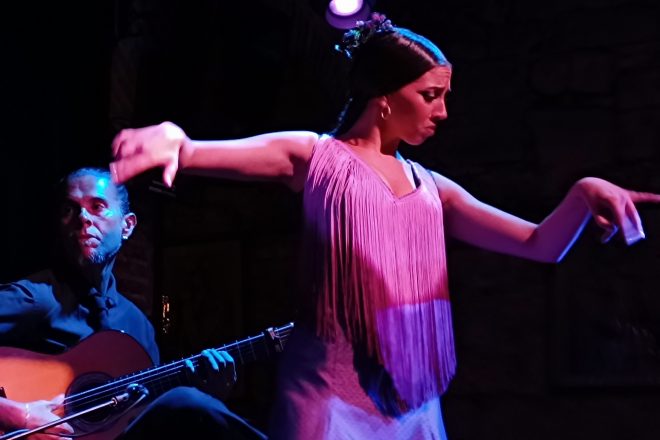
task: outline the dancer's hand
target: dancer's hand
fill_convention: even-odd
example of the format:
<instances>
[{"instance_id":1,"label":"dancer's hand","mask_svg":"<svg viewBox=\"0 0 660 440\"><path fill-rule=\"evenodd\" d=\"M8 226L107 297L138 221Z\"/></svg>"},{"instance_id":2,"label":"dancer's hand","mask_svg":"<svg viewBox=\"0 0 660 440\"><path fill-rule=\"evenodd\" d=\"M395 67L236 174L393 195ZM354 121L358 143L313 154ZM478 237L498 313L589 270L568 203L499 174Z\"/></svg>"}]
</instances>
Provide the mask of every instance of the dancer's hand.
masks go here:
<instances>
[{"instance_id":1,"label":"dancer's hand","mask_svg":"<svg viewBox=\"0 0 660 440\"><path fill-rule=\"evenodd\" d=\"M586 177L575 183L578 191L590 210L596 224L605 230L601 240L607 243L619 230L626 243L631 244L640 239L645 238L641 220L635 205L639 203L660 203L660 194L627 190L602 179L593 177Z\"/></svg>"},{"instance_id":2,"label":"dancer's hand","mask_svg":"<svg viewBox=\"0 0 660 440\"><path fill-rule=\"evenodd\" d=\"M170 122L163 123L142 128L121 130L115 137L112 143L112 150L115 161L109 164L113 179L116 183L122 183L143 172L153 168L163 167L163 182L171 188L179 166L180 154L189 140L184 131L176 125Z\"/></svg>"}]
</instances>

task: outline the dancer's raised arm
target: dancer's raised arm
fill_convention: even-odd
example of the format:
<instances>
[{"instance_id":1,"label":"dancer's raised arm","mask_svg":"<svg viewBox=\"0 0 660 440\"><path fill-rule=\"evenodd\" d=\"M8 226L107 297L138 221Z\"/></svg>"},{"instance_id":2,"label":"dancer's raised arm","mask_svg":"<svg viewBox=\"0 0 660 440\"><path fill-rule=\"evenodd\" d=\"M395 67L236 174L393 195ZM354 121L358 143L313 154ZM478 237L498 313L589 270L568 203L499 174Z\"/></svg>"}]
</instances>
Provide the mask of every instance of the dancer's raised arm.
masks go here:
<instances>
[{"instance_id":1,"label":"dancer's raised arm","mask_svg":"<svg viewBox=\"0 0 660 440\"><path fill-rule=\"evenodd\" d=\"M560 261L577 238L588 219L593 216L595 223L604 230L602 241L606 242L619 231L623 239L630 243L644 237L642 224L635 205L639 203L660 203L660 195L651 193L627 190L602 179L591 177L579 180L555 209L538 225L524 220L479 201L458 185L446 178L434 173L434 178L443 202L447 230L450 235L479 247L499 252L539 261L554 262Z\"/></svg>"},{"instance_id":2,"label":"dancer's raised arm","mask_svg":"<svg viewBox=\"0 0 660 440\"><path fill-rule=\"evenodd\" d=\"M312 148L318 137L316 133L304 131L275 132L241 139L214 141L199 141L190 139L181 128L170 122L164 122L160 124L134 129L124 129L117 134L111 144L115 160L110 166L115 182L123 182L147 170L158 167L163 167L163 181L170 187L178 170L199 174L243 180L263 180L280 181L295 190L301 190Z\"/></svg>"}]
</instances>

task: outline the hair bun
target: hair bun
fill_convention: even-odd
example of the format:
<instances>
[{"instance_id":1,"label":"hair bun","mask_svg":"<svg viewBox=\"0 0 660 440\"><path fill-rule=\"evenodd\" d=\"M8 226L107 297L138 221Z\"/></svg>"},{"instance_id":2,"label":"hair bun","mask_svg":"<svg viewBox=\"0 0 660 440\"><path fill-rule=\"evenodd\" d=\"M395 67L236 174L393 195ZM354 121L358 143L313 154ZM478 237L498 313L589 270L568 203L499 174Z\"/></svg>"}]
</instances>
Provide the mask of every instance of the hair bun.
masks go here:
<instances>
[{"instance_id":1,"label":"hair bun","mask_svg":"<svg viewBox=\"0 0 660 440\"><path fill-rule=\"evenodd\" d=\"M335 45L336 50L344 54L350 59L353 57L357 50L375 35L394 32L395 29L390 20L383 14L375 12L371 14L371 19L366 21L357 21L355 27L344 33L342 40L339 44Z\"/></svg>"}]
</instances>

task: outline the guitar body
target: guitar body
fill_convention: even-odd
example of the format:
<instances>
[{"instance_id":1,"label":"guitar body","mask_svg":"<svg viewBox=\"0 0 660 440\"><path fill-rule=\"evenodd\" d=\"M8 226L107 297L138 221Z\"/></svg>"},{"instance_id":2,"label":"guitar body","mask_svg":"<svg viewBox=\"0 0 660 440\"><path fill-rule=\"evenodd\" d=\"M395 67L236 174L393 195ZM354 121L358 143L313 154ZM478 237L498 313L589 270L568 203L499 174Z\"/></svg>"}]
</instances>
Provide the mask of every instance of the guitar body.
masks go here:
<instances>
[{"instance_id":1,"label":"guitar body","mask_svg":"<svg viewBox=\"0 0 660 440\"><path fill-rule=\"evenodd\" d=\"M68 395L96 387L112 379L151 367L153 364L148 354L136 340L123 332L110 330L97 333L85 339L64 353L57 355L47 355L16 348L0 347L0 386L4 388L7 398L18 401L27 402L38 400L49 400L60 394ZM83 436L84 440L111 440L121 433L125 427L139 411L134 410L118 418L114 417L104 409L105 413L90 414L88 418L70 422L80 434L100 430ZM75 411L68 407L63 416Z\"/></svg>"}]
</instances>

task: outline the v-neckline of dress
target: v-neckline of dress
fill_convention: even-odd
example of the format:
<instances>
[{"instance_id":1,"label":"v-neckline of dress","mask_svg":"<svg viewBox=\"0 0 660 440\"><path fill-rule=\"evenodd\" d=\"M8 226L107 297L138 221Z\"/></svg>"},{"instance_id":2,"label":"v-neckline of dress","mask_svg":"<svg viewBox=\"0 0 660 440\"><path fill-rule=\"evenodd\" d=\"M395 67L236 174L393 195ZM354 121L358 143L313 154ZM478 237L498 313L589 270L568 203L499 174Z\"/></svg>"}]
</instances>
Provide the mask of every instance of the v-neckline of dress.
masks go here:
<instances>
[{"instance_id":1,"label":"v-neckline of dress","mask_svg":"<svg viewBox=\"0 0 660 440\"><path fill-rule=\"evenodd\" d=\"M418 175L414 165L409 159L403 159L408 166L410 167L415 187L408 192L400 196L396 195L389 184L382 175L375 170L356 152L352 149L350 145L338 139L332 138L337 142L359 163L383 185L387 191L388 194L397 202L415 195L420 191L422 184L420 177Z\"/></svg>"}]
</instances>

